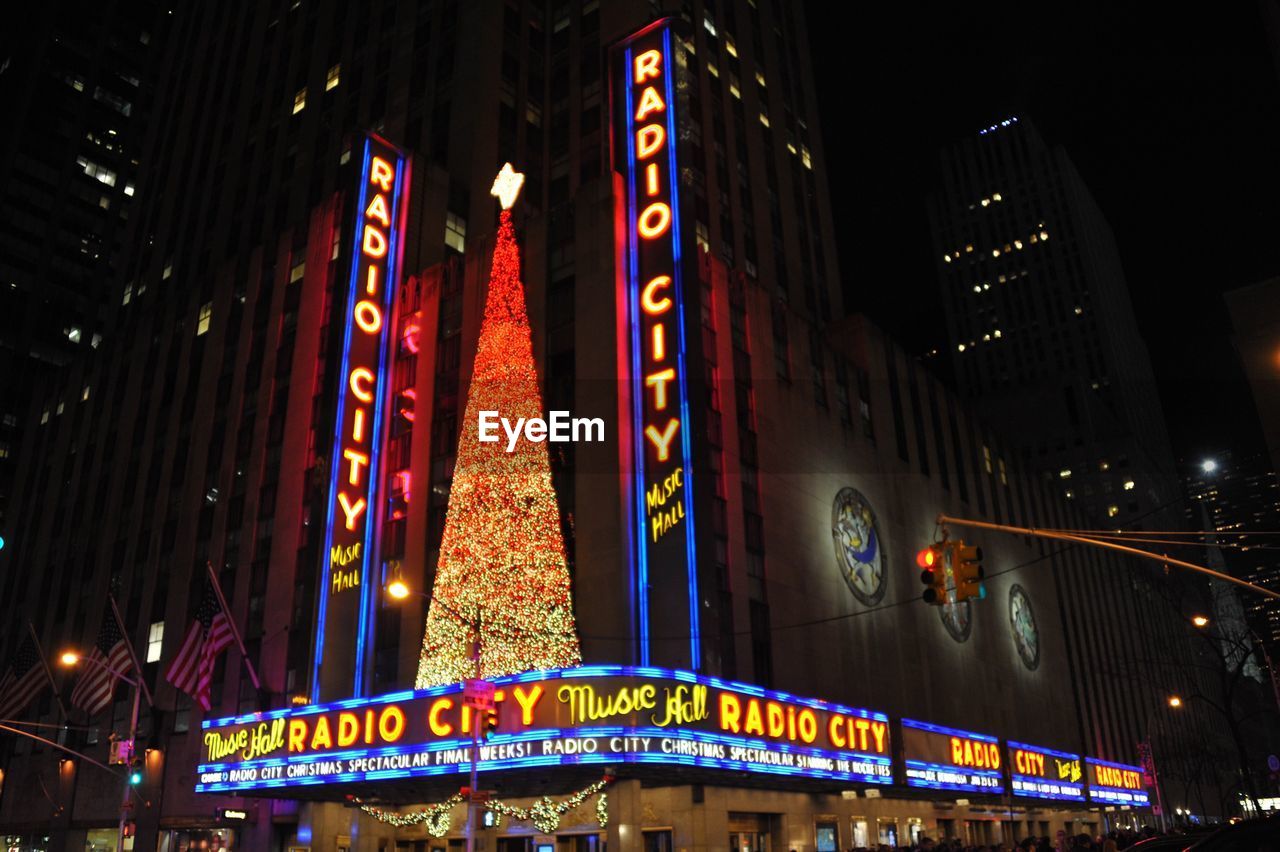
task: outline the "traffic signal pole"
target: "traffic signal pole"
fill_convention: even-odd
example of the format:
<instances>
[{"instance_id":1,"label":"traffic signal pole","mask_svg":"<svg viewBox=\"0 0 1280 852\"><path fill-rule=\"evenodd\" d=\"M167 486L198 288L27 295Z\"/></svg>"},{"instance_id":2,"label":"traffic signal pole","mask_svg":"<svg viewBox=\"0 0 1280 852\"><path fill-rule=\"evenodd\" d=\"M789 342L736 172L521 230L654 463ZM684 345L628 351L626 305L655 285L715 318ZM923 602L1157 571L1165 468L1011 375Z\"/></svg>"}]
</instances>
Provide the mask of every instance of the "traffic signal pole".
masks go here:
<instances>
[{"instance_id":1,"label":"traffic signal pole","mask_svg":"<svg viewBox=\"0 0 1280 852\"><path fill-rule=\"evenodd\" d=\"M940 513L937 518L938 525L948 524L1006 533L1088 545L1123 553L1174 566L1212 577L1218 580L1240 586L1269 598L1280 600L1280 594L1221 572L1196 564L1116 543L1060 531L1013 526L953 517Z\"/></svg>"}]
</instances>

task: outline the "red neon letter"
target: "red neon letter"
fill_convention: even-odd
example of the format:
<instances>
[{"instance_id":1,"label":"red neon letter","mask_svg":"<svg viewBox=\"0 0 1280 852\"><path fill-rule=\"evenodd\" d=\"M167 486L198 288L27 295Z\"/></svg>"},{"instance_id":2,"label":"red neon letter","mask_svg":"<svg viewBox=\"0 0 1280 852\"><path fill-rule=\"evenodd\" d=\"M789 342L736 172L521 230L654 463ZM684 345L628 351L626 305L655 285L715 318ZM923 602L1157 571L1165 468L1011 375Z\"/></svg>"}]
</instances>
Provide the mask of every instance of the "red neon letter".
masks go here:
<instances>
[{"instance_id":1,"label":"red neon letter","mask_svg":"<svg viewBox=\"0 0 1280 852\"><path fill-rule=\"evenodd\" d=\"M344 457L350 461L349 484L360 486L360 469L362 465L367 466L369 463L369 456L354 449L346 448L343 453Z\"/></svg>"},{"instance_id":2,"label":"red neon letter","mask_svg":"<svg viewBox=\"0 0 1280 852\"><path fill-rule=\"evenodd\" d=\"M371 403L373 399L372 385L375 378L369 369L362 367L353 369L350 375L349 386L354 396L362 402Z\"/></svg>"},{"instance_id":3,"label":"red neon letter","mask_svg":"<svg viewBox=\"0 0 1280 852\"><path fill-rule=\"evenodd\" d=\"M661 323L656 323L652 329L652 341L653 357L655 361L660 361L665 359L665 326Z\"/></svg>"},{"instance_id":4,"label":"red neon letter","mask_svg":"<svg viewBox=\"0 0 1280 852\"><path fill-rule=\"evenodd\" d=\"M379 309L374 303L367 300L362 300L356 304L353 313L353 317L357 325L365 332L369 334L376 334L382 327L382 316Z\"/></svg>"},{"instance_id":5,"label":"red neon letter","mask_svg":"<svg viewBox=\"0 0 1280 852\"><path fill-rule=\"evenodd\" d=\"M643 127L637 132L637 159L642 160L651 156L660 149L665 139L665 131L661 124L651 124Z\"/></svg>"},{"instance_id":6,"label":"red neon letter","mask_svg":"<svg viewBox=\"0 0 1280 852\"><path fill-rule=\"evenodd\" d=\"M679 421L673 417L661 433L652 424L645 429L645 435L655 447L658 461L665 461L669 459L670 444L676 433Z\"/></svg>"},{"instance_id":7,"label":"red neon letter","mask_svg":"<svg viewBox=\"0 0 1280 852\"><path fill-rule=\"evenodd\" d=\"M378 266L371 264L368 269L366 284L366 293L370 295L376 294L378 287Z\"/></svg>"},{"instance_id":8,"label":"red neon letter","mask_svg":"<svg viewBox=\"0 0 1280 852\"><path fill-rule=\"evenodd\" d=\"M394 170L388 162L379 157L373 157L370 174L370 183L375 183L379 185L383 191L389 191L394 180L395 174Z\"/></svg>"},{"instance_id":9,"label":"red neon letter","mask_svg":"<svg viewBox=\"0 0 1280 852\"><path fill-rule=\"evenodd\" d=\"M656 196L659 192L659 173L657 163L650 163L646 168L646 191L649 196Z\"/></svg>"},{"instance_id":10,"label":"red neon letter","mask_svg":"<svg viewBox=\"0 0 1280 852\"><path fill-rule=\"evenodd\" d=\"M364 433L365 413L363 409L356 409L353 416L352 439L358 443L362 443L364 438Z\"/></svg>"},{"instance_id":11,"label":"red neon letter","mask_svg":"<svg viewBox=\"0 0 1280 852\"><path fill-rule=\"evenodd\" d=\"M364 216L379 220L384 226L389 227L389 215L386 204L385 197L379 193L374 196L373 200L367 208Z\"/></svg>"},{"instance_id":12,"label":"red neon letter","mask_svg":"<svg viewBox=\"0 0 1280 852\"><path fill-rule=\"evenodd\" d=\"M660 68L662 56L658 50L651 49L636 56L634 61L635 75L635 84L641 84L651 77L655 78L660 76L661 72Z\"/></svg>"},{"instance_id":13,"label":"red neon letter","mask_svg":"<svg viewBox=\"0 0 1280 852\"><path fill-rule=\"evenodd\" d=\"M375 258L380 258L385 256L387 251L387 244L385 236L379 231L371 225L366 225L364 231L362 250L365 255Z\"/></svg>"},{"instance_id":14,"label":"red neon letter","mask_svg":"<svg viewBox=\"0 0 1280 852\"><path fill-rule=\"evenodd\" d=\"M654 202L641 213L637 226L640 236L646 239L653 239L664 234L670 225L671 211L667 204L660 202Z\"/></svg>"},{"instance_id":15,"label":"red neon letter","mask_svg":"<svg viewBox=\"0 0 1280 852\"><path fill-rule=\"evenodd\" d=\"M366 501L362 498L358 498L354 504L351 504L345 493L339 492L338 497L338 501L343 511L345 519L345 525L348 530L354 531L359 517L364 511L366 507Z\"/></svg>"}]
</instances>

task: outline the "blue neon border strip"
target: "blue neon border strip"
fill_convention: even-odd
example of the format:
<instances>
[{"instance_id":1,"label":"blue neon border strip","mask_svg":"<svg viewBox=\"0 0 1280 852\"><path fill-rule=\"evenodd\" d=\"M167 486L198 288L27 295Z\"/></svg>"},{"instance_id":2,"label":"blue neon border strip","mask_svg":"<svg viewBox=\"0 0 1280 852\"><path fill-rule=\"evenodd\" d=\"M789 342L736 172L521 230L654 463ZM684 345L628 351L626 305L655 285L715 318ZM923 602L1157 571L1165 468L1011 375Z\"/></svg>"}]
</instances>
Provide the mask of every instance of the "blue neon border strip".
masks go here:
<instances>
[{"instance_id":1,"label":"blue neon border strip","mask_svg":"<svg viewBox=\"0 0 1280 852\"><path fill-rule=\"evenodd\" d=\"M951 736L959 736L979 741L999 744L999 739L995 736L952 728L918 720L903 718L901 722L903 726ZM966 766L960 768L970 771ZM971 770L979 773L983 770Z\"/></svg>"},{"instance_id":2,"label":"blue neon border strip","mask_svg":"<svg viewBox=\"0 0 1280 852\"><path fill-rule=\"evenodd\" d=\"M626 82L628 176L627 199L628 213L627 230L629 274L627 292L631 336L633 437L635 466L635 488L633 497L639 534L632 555L638 605L639 660L640 666L649 666L650 660L648 570L644 516L644 477L643 410L641 395L636 386L641 373L640 345L638 248L632 233L636 217L635 188L636 170L634 130L633 65L633 49L629 47L625 54Z\"/></svg>"},{"instance_id":3,"label":"blue neon border strip","mask_svg":"<svg viewBox=\"0 0 1280 852\"><path fill-rule=\"evenodd\" d=\"M750 761L701 755L623 752L560 754L477 760L477 771L507 770L548 766L628 763L639 764L681 765L792 776L853 781L887 785L893 782L891 757L852 752L840 752L685 729L666 730L652 727L582 727L565 729L538 729L511 735L496 735L480 747L482 751L512 744L555 738L647 737L746 748L825 759L867 763L884 769L883 773L844 772L834 769L754 763ZM195 792L214 792L381 779L456 774L466 771L470 763L462 761L415 767L336 773L326 775L199 783ZM312 757L278 758L253 762L200 764L196 774L309 765L343 760L415 755L449 751L465 752L472 744L468 737L417 745L338 751Z\"/></svg>"},{"instance_id":4,"label":"blue neon border strip","mask_svg":"<svg viewBox=\"0 0 1280 852\"><path fill-rule=\"evenodd\" d=\"M348 373L351 333L351 321L345 323L340 377L327 498L324 554L331 552L334 517L335 491L339 469L347 392L346 379ZM322 570L310 689L310 698L313 703L319 700L320 679L319 674L324 653L329 588ZM372 140L366 137L364 143L358 206L355 222L360 222L364 212L372 147ZM353 227L353 249L348 290L348 310L353 303L356 294L360 252L360 227Z\"/></svg>"},{"instance_id":5,"label":"blue neon border strip","mask_svg":"<svg viewBox=\"0 0 1280 852\"><path fill-rule=\"evenodd\" d=\"M1100 801L1108 803L1146 805L1150 803L1150 794L1145 788L1136 791L1104 785L1089 783L1087 788L1090 801ZM1142 767L1085 756L1086 764L1098 765L1135 772L1141 777L1144 773Z\"/></svg>"},{"instance_id":6,"label":"blue neon border strip","mask_svg":"<svg viewBox=\"0 0 1280 852\"><path fill-rule=\"evenodd\" d=\"M559 680L601 677L636 677L673 680L682 683L702 685L764 699L782 701L816 709L888 723L890 718L883 713L824 700L797 696L790 693L684 670L607 664L531 671L489 679L498 686ZM315 703L299 708L283 708L240 715L201 720L201 728L206 730L236 724L246 724L285 717L311 715L337 710L350 710L415 699L437 697L462 692L463 686L460 682L415 690L404 690L371 697L356 697L323 703Z\"/></svg>"},{"instance_id":7,"label":"blue neon border strip","mask_svg":"<svg viewBox=\"0 0 1280 852\"><path fill-rule=\"evenodd\" d=\"M1010 762L1010 791L1012 795L1027 798L1036 798L1069 801L1087 801L1086 782L1055 781L1014 772ZM1065 794L1056 795L1038 792L1020 791L1014 785L1014 780L1029 785L1037 785L1043 783L1055 783L1074 787L1078 786L1081 791L1079 795ZM1079 760L1083 757L1078 754L1060 751L1035 745L1008 740L1006 742L1007 749L1016 749L1038 753L1048 756L1073 760Z\"/></svg>"},{"instance_id":8,"label":"blue neon border strip","mask_svg":"<svg viewBox=\"0 0 1280 852\"><path fill-rule=\"evenodd\" d=\"M692 449L691 444L688 388L687 384L686 305L683 292L681 219L678 189L679 177L676 154L677 138L675 122L674 66L670 26L663 31L663 41L667 103L667 130L669 161L669 172L673 235L673 253L674 287L678 310L679 348L677 359L681 398L682 442L684 466L685 509L687 516L685 531L690 623L690 667L695 670L701 668L699 601L694 514Z\"/></svg>"},{"instance_id":9,"label":"blue neon border strip","mask_svg":"<svg viewBox=\"0 0 1280 852\"><path fill-rule=\"evenodd\" d=\"M380 433L386 382L387 345L381 348L375 398L380 402L375 408L371 437L369 474L370 480L361 582L361 593L353 690L356 695L363 695L366 635L372 607L369 559L374 550L372 543L377 534L381 472L378 467L380 451ZM342 360L333 447L331 457L324 554L331 551L336 485L339 473L348 389L346 379L349 370L352 323L348 317L344 332ZM398 264L400 210L405 158L388 143L387 147L396 151L396 190L393 197L390 234L384 284L384 330L390 321L389 306L394 304L393 298ZM356 300L360 264L362 229L357 225L362 221L366 205L373 140L365 136L361 171L361 183L353 237L353 249L348 288L347 311L351 309ZM323 657L328 604L330 595L328 583L321 583L310 691L311 702L318 702L320 685L319 675Z\"/></svg>"}]
</instances>

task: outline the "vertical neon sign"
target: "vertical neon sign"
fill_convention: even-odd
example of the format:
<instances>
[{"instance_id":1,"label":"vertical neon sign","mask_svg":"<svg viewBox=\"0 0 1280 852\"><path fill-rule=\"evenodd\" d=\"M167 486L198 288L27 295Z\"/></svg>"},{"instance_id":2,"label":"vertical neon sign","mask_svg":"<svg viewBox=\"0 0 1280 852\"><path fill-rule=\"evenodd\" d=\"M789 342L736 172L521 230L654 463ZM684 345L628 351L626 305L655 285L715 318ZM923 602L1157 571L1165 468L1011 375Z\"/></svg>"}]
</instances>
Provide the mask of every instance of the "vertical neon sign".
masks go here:
<instances>
[{"instance_id":1,"label":"vertical neon sign","mask_svg":"<svg viewBox=\"0 0 1280 852\"><path fill-rule=\"evenodd\" d=\"M395 290L398 286L409 173L405 154L376 135L365 137L360 182L357 191L350 279L345 307L341 372L330 475L310 696L312 703L366 694L366 661L377 601L378 533L382 513L380 453L389 386L388 365Z\"/></svg>"},{"instance_id":2,"label":"vertical neon sign","mask_svg":"<svg viewBox=\"0 0 1280 852\"><path fill-rule=\"evenodd\" d=\"M676 143L674 59L670 19L662 19L633 35L616 48L615 129L622 131L614 146L615 169L626 179L620 214L625 223L625 304L629 337L626 369L631 393L630 518L634 525L632 563L640 665L650 665L653 656L653 614L659 612L668 633L679 633L680 610L687 610L688 652L663 648L661 663L699 668L701 664L687 366L686 317Z\"/></svg>"}]
</instances>

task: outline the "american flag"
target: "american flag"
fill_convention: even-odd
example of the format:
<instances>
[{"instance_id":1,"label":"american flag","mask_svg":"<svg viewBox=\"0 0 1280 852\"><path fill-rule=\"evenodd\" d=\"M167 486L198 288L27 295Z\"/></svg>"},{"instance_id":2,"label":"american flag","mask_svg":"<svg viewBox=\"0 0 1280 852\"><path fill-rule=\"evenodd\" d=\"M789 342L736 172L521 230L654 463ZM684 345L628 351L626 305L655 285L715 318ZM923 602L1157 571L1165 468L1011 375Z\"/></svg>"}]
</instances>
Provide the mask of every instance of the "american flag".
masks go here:
<instances>
[{"instance_id":1,"label":"american flag","mask_svg":"<svg viewBox=\"0 0 1280 852\"><path fill-rule=\"evenodd\" d=\"M203 596L194 620L185 637L182 645L166 671L165 678L176 687L190 695L207 711L211 708L211 689L214 668L219 654L233 641L233 634L229 620L219 601L210 579L206 581Z\"/></svg>"},{"instance_id":2,"label":"american flag","mask_svg":"<svg viewBox=\"0 0 1280 852\"><path fill-rule=\"evenodd\" d=\"M84 665L71 694L71 706L82 709L92 718L110 705L119 675L128 675L132 668L132 658L129 648L109 601L105 607L97 640Z\"/></svg>"},{"instance_id":3,"label":"american flag","mask_svg":"<svg viewBox=\"0 0 1280 852\"><path fill-rule=\"evenodd\" d=\"M18 647L10 665L0 677L0 720L16 718L48 684L33 637L28 632Z\"/></svg>"}]
</instances>

